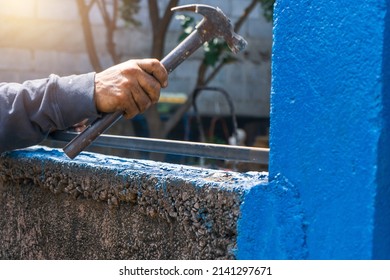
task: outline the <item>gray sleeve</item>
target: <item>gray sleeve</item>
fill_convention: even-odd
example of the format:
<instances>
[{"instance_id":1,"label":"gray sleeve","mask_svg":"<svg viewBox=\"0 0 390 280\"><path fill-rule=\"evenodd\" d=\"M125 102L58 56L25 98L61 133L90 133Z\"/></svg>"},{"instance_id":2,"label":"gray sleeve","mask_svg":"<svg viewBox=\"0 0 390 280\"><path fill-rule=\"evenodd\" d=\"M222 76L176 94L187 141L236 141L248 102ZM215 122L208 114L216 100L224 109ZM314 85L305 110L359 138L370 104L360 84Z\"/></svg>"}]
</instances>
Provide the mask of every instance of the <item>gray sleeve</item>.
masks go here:
<instances>
[{"instance_id":1,"label":"gray sleeve","mask_svg":"<svg viewBox=\"0 0 390 280\"><path fill-rule=\"evenodd\" d=\"M27 81L22 84L12 83L0 83L0 152L26 147L37 144L44 140L51 131L65 129L88 118L96 118L98 115L94 101L94 79L95 73L88 73L88 74L59 77L55 75L51 75L46 79Z\"/></svg>"}]
</instances>

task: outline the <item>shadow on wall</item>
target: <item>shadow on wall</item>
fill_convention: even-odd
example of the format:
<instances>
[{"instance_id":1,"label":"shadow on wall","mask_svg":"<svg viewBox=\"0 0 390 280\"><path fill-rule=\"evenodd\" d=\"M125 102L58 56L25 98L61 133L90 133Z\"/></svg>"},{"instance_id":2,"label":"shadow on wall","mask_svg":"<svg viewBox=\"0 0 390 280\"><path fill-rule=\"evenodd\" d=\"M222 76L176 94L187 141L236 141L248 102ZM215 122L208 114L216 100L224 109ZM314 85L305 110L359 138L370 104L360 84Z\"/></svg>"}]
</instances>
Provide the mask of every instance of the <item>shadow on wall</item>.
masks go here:
<instances>
[{"instance_id":1,"label":"shadow on wall","mask_svg":"<svg viewBox=\"0 0 390 280\"><path fill-rule=\"evenodd\" d=\"M386 1L386 11L384 37L383 50L382 81L382 93L383 111L385 123L383 124L382 133L380 139L380 146L378 158L378 191L375 208L377 209L375 217L375 222L374 243L375 245L373 255L375 259L390 259L390 221L388 218L390 215L390 203L389 199L390 195L390 179L388 175L390 172L390 148L388 144L390 141L390 1Z\"/></svg>"}]
</instances>

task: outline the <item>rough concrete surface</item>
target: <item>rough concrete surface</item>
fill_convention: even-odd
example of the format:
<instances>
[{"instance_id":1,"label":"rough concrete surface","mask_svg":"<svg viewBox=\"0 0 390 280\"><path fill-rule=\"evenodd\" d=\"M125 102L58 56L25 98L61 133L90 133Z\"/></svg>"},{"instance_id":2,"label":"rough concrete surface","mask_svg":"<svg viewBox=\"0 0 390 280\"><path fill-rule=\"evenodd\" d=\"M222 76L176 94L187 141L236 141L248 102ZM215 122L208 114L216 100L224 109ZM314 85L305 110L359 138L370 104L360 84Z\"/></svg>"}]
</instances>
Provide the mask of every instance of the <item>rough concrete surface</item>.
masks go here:
<instances>
[{"instance_id":1,"label":"rough concrete surface","mask_svg":"<svg viewBox=\"0 0 390 280\"><path fill-rule=\"evenodd\" d=\"M244 174L191 167L148 161L133 160L102 156L85 152L75 160L68 160L60 150L35 147L30 149L3 154L0 158L0 210L2 214L0 220L0 259L235 259L237 226L243 194L251 187L266 180L266 174L254 172Z\"/></svg>"}]
</instances>

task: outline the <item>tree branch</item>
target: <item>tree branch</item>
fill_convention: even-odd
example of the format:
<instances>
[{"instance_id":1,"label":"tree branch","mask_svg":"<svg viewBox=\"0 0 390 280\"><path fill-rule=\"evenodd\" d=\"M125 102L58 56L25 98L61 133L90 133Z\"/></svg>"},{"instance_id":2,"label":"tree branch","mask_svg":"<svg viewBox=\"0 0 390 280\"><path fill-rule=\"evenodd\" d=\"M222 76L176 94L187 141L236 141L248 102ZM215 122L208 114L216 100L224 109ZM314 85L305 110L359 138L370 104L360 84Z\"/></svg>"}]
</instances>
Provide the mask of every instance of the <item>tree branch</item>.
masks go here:
<instances>
[{"instance_id":1,"label":"tree branch","mask_svg":"<svg viewBox=\"0 0 390 280\"><path fill-rule=\"evenodd\" d=\"M116 24L117 20L118 0L114 0L113 2L112 9L113 9L112 14L112 18L111 18L107 8L107 4L106 0L98 0L97 3L106 28L106 46L109 53L113 62L113 64L118 64L119 62L119 58L116 51L116 46L114 40L114 36L117 26Z\"/></svg>"},{"instance_id":2,"label":"tree branch","mask_svg":"<svg viewBox=\"0 0 390 280\"><path fill-rule=\"evenodd\" d=\"M171 12L171 8L178 5L179 0L170 0L166 7L164 14L161 19L159 16L159 7L156 0L148 0L149 6L149 12L153 35L153 40L152 44L151 57L161 59L164 53L166 35L173 13ZM159 114L157 110L157 106L153 106L147 110L145 114L147 119L150 135L153 137L166 138L167 134L165 134L164 124L162 122Z\"/></svg>"},{"instance_id":3,"label":"tree branch","mask_svg":"<svg viewBox=\"0 0 390 280\"><path fill-rule=\"evenodd\" d=\"M170 1L168 4L164 14L160 22L160 27L163 28L159 31L164 34L165 34L167 30L172 19L173 14L171 10L172 8L177 6L179 2L179 0L170 0Z\"/></svg>"},{"instance_id":4,"label":"tree branch","mask_svg":"<svg viewBox=\"0 0 390 280\"><path fill-rule=\"evenodd\" d=\"M154 33L155 31L155 27L158 26L159 22L159 8L157 2L157 0L148 0L149 10L149 14L150 20L152 27L152 32Z\"/></svg>"},{"instance_id":5,"label":"tree branch","mask_svg":"<svg viewBox=\"0 0 390 280\"><path fill-rule=\"evenodd\" d=\"M94 40L93 35L91 24L89 20L89 11L91 7L85 4L84 0L77 0L77 3L79 12L81 19L82 27L84 35L85 41L86 46L90 62L95 71L98 72L102 71L102 67L99 58L97 54L96 47ZM94 2L93 0L90 4Z\"/></svg>"},{"instance_id":6,"label":"tree branch","mask_svg":"<svg viewBox=\"0 0 390 280\"><path fill-rule=\"evenodd\" d=\"M259 0L252 0L252 1L245 9L243 13L242 13L240 17L236 22L234 27L234 31L237 32L240 30L243 24L246 20L250 14L255 8L259 3Z\"/></svg>"},{"instance_id":7,"label":"tree branch","mask_svg":"<svg viewBox=\"0 0 390 280\"><path fill-rule=\"evenodd\" d=\"M90 11L90 10L94 4L95 4L96 0L91 0L89 4L86 4L88 11Z\"/></svg>"},{"instance_id":8,"label":"tree branch","mask_svg":"<svg viewBox=\"0 0 390 280\"><path fill-rule=\"evenodd\" d=\"M234 32L238 32L249 16L251 12L255 9L259 2L258 0L252 0L252 1L244 10L240 17L236 22L234 25ZM204 85L207 85L220 71L223 67L225 65L226 65L225 61L221 61L218 66L214 68L212 72L204 79Z\"/></svg>"},{"instance_id":9,"label":"tree branch","mask_svg":"<svg viewBox=\"0 0 390 280\"><path fill-rule=\"evenodd\" d=\"M196 84L195 89L200 86L204 86L211 82L211 81L220 71L226 63L225 61L221 61L218 66L214 68L212 72L206 77L207 69L210 67L203 62L202 62L198 69L198 79ZM185 104L182 105L169 120L165 123L164 130L164 134L166 135L173 129L183 116L190 108L192 105L192 98L194 90L189 96ZM243 24L247 19L250 14L255 8L259 2L258 0L253 0L244 10L240 17L234 25L234 29L237 33L240 30Z\"/></svg>"}]
</instances>

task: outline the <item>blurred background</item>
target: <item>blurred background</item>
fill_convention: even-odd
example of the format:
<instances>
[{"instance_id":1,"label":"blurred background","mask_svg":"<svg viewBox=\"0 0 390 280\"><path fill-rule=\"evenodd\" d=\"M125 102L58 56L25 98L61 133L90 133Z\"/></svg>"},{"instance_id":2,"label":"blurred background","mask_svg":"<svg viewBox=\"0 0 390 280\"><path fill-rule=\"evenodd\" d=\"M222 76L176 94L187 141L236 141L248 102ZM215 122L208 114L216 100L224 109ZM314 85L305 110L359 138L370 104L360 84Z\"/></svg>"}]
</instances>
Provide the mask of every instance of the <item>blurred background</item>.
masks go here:
<instances>
[{"instance_id":1,"label":"blurred background","mask_svg":"<svg viewBox=\"0 0 390 280\"><path fill-rule=\"evenodd\" d=\"M45 78L52 73L62 76L85 73L93 71L98 72L117 63L133 58L155 57L161 59L192 31L201 16L189 13L170 13L170 7L194 3L186 0L48 0L0 0L0 82L22 82L30 79ZM174 71L170 76L168 88L163 91L159 104L131 121L122 120L110 129L109 133L127 135L229 144L237 144L259 147L268 147L271 71L272 27L273 0L235 0L213 1L196 1L196 3L220 7L231 20L237 32L248 41L248 48L238 55L231 54L221 40L214 40L198 51ZM91 148L91 150L128 157L150 157L149 153L136 153L129 151L113 151L109 149ZM182 163L181 157L164 157L156 155L151 158ZM238 142L230 139L235 133L234 118L241 136ZM193 110L195 101L197 110Z\"/></svg>"}]
</instances>

